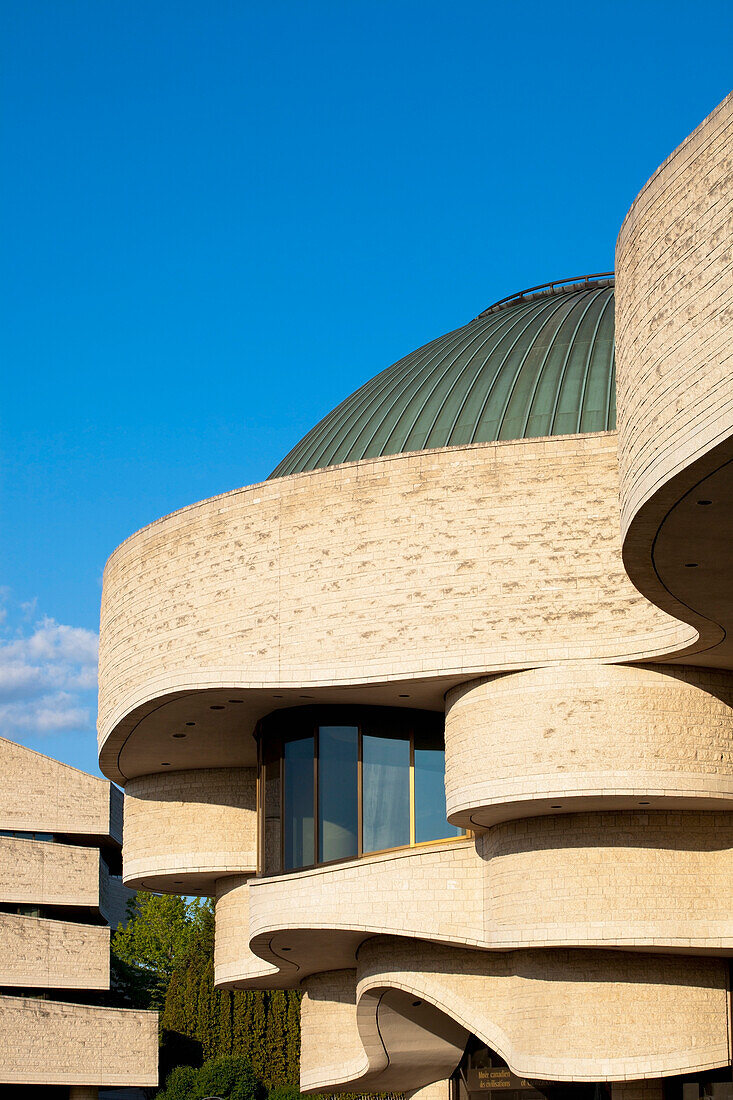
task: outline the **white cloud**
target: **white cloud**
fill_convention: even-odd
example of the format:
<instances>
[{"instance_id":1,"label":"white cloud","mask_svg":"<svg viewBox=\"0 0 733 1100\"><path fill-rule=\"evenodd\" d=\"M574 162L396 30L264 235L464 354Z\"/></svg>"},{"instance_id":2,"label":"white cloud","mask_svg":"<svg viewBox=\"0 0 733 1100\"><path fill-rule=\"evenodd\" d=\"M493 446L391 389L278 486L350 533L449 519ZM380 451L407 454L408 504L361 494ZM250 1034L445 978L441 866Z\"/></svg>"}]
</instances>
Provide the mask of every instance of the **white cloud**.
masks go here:
<instances>
[{"instance_id":1,"label":"white cloud","mask_svg":"<svg viewBox=\"0 0 733 1100\"><path fill-rule=\"evenodd\" d=\"M11 736L16 730L47 734L66 730L90 728L94 704L93 693L96 686L98 638L94 631L58 623L53 618L45 617L30 625L27 617L34 612L36 601L32 600L20 606L15 627L12 631L7 619L0 618L0 735ZM8 599L8 591L2 591L0 598Z\"/></svg>"}]
</instances>

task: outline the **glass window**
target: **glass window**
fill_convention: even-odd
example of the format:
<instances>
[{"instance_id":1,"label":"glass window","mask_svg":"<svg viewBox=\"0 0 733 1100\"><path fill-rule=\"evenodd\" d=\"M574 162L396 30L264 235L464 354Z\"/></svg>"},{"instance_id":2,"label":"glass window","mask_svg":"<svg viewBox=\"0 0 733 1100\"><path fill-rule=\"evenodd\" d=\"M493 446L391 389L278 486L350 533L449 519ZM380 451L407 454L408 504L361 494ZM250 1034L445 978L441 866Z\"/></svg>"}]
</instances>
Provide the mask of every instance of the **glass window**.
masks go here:
<instances>
[{"instance_id":1,"label":"glass window","mask_svg":"<svg viewBox=\"0 0 733 1100\"><path fill-rule=\"evenodd\" d=\"M319 796L319 860L325 862L358 856L358 726L319 726L318 766L319 770L318 790Z\"/></svg>"},{"instance_id":2,"label":"glass window","mask_svg":"<svg viewBox=\"0 0 733 1100\"><path fill-rule=\"evenodd\" d=\"M284 817L283 846L284 866L286 870L310 865L315 862L314 805L314 737L308 737L286 741L284 747Z\"/></svg>"},{"instance_id":3,"label":"glass window","mask_svg":"<svg viewBox=\"0 0 733 1100\"><path fill-rule=\"evenodd\" d=\"M363 851L368 852L408 845L410 841L410 736L392 737L364 733L363 742L362 785Z\"/></svg>"},{"instance_id":4,"label":"glass window","mask_svg":"<svg viewBox=\"0 0 733 1100\"><path fill-rule=\"evenodd\" d=\"M446 814L445 783L445 754L442 734L438 732L416 731L414 745L415 843L455 837L462 835L462 829L448 824Z\"/></svg>"}]
</instances>

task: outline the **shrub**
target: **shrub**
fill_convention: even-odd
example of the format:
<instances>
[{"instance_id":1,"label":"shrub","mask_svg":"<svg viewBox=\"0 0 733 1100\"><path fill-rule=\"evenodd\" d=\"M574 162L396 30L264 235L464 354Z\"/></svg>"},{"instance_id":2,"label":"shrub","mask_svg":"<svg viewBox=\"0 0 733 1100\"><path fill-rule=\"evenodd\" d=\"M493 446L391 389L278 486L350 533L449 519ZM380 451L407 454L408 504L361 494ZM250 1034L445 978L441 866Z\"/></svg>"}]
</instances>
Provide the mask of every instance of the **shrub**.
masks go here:
<instances>
[{"instance_id":1,"label":"shrub","mask_svg":"<svg viewBox=\"0 0 733 1100\"><path fill-rule=\"evenodd\" d=\"M179 1066L171 1071L166 1080L165 1089L158 1096L158 1100L190 1100L197 1077L197 1071L189 1066Z\"/></svg>"}]
</instances>

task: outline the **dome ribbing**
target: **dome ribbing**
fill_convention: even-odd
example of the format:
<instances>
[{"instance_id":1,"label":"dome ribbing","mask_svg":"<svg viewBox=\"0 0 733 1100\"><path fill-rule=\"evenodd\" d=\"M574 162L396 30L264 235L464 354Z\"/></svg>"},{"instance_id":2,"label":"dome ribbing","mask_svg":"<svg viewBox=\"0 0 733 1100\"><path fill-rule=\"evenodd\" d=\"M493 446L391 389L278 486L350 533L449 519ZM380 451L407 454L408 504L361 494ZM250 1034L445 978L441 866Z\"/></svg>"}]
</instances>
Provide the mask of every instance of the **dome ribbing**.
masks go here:
<instances>
[{"instance_id":1,"label":"dome ribbing","mask_svg":"<svg viewBox=\"0 0 733 1100\"><path fill-rule=\"evenodd\" d=\"M614 296L612 279L564 286L553 284L536 294L525 293L494 305L467 324L419 348L374 377L330 412L297 444L269 476L276 477L371 457L472 443L602 431L615 428Z\"/></svg>"}]
</instances>

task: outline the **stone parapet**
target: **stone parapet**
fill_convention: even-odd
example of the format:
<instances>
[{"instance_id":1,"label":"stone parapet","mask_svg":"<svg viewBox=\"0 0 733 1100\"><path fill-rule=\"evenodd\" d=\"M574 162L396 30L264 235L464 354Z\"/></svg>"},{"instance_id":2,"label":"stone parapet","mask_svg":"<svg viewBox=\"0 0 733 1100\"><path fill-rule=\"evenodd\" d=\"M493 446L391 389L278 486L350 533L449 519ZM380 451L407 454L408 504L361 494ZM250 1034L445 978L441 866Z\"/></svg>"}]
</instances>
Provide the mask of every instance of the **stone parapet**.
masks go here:
<instances>
[{"instance_id":1,"label":"stone parapet","mask_svg":"<svg viewBox=\"0 0 733 1100\"><path fill-rule=\"evenodd\" d=\"M85 847L24 839L0 837L0 903L7 903L52 906L81 906L99 909L101 862L98 848Z\"/></svg>"},{"instance_id":2,"label":"stone parapet","mask_svg":"<svg viewBox=\"0 0 733 1100\"><path fill-rule=\"evenodd\" d=\"M328 701L337 701L336 689L349 687L349 701L399 703L400 682L411 681L412 705L420 705L420 684L435 683L430 706L441 707L444 688L485 672L590 657L602 660L638 659L673 650L694 634L641 598L623 573L618 532L616 435L603 434L478 445L394 456L282 478L194 505L145 528L116 550L105 569L100 656L100 746L102 765L111 777L128 777L160 770L234 764L242 757L241 743L258 718L279 704L272 695L291 688L329 691ZM195 715L192 736L171 740L178 727L164 721L167 699L177 704L180 722L203 690L218 691L217 714ZM221 726L228 693L244 704ZM382 685L378 699L368 686Z\"/></svg>"},{"instance_id":3,"label":"stone parapet","mask_svg":"<svg viewBox=\"0 0 733 1100\"><path fill-rule=\"evenodd\" d=\"M0 987L16 987L30 989L105 989L109 987L110 965L110 930L105 927L19 915L0 913Z\"/></svg>"},{"instance_id":4,"label":"stone parapet","mask_svg":"<svg viewBox=\"0 0 733 1100\"><path fill-rule=\"evenodd\" d=\"M122 843L122 793L109 782L85 773L12 741L0 738L0 753L5 781L0 788L0 830L43 832L68 836L100 837Z\"/></svg>"},{"instance_id":5,"label":"stone parapet","mask_svg":"<svg viewBox=\"0 0 733 1100\"><path fill-rule=\"evenodd\" d=\"M26 1085L155 1086L158 1082L157 1012L87 1006L25 997L0 996L0 1047L4 1054L0 1061L0 1083Z\"/></svg>"}]
</instances>

